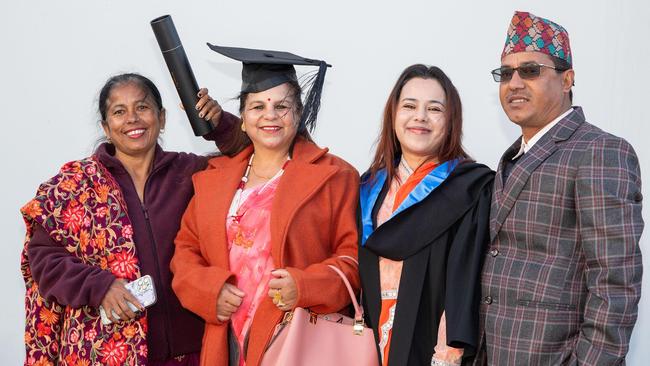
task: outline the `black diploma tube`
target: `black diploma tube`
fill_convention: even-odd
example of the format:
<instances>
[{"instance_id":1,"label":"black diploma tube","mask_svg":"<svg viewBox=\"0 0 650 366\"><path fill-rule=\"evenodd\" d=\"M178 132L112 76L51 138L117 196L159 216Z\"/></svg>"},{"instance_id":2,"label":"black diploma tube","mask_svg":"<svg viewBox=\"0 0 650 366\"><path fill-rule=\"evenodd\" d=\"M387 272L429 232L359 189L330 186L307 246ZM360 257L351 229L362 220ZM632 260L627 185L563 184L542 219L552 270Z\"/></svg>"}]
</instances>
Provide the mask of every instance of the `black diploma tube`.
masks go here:
<instances>
[{"instance_id":1,"label":"black diploma tube","mask_svg":"<svg viewBox=\"0 0 650 366\"><path fill-rule=\"evenodd\" d=\"M199 88L194 75L190 64L170 15L165 15L152 20L150 23L172 77L173 81L193 130L196 136L203 136L212 131L213 127L211 123L200 118L195 107L199 99L197 95Z\"/></svg>"}]
</instances>

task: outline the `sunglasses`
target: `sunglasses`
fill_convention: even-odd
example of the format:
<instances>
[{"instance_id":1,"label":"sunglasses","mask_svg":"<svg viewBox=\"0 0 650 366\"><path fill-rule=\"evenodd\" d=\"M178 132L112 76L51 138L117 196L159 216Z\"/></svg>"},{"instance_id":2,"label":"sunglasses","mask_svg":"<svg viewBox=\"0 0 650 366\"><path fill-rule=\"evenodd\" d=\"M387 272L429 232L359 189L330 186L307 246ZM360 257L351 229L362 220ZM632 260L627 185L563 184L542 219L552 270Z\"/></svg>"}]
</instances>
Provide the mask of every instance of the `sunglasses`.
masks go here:
<instances>
[{"instance_id":1,"label":"sunglasses","mask_svg":"<svg viewBox=\"0 0 650 366\"><path fill-rule=\"evenodd\" d=\"M518 73L520 78L528 80L537 78L540 75L542 66L553 69L559 72L567 71L563 69L559 69L554 66L536 63L527 63L516 68L504 66L490 71L495 81L496 82L507 82L511 80L516 70Z\"/></svg>"}]
</instances>

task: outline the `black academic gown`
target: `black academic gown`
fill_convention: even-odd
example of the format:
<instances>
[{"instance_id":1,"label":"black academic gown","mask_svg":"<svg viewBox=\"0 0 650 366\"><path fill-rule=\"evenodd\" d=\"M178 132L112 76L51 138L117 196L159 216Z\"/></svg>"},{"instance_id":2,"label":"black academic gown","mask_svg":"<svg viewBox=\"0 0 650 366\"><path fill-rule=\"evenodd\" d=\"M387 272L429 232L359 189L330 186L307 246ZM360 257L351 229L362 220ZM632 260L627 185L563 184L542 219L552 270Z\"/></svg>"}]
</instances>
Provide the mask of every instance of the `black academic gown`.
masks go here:
<instances>
[{"instance_id":1,"label":"black academic gown","mask_svg":"<svg viewBox=\"0 0 650 366\"><path fill-rule=\"evenodd\" d=\"M359 252L360 272L364 297L363 301L368 323L373 329L378 343L378 324L381 308L379 264L379 256L391 259L404 261L399 289L389 356L389 366L411 365L416 366L429 365L437 342L437 333L442 312L446 311L448 345L465 348L464 361L473 355L478 341L478 326L480 287L480 273L483 257L489 238L489 214L494 172L484 165L466 161L458 165L442 183L424 199L401 212L377 228L376 223L377 212L387 192L390 182L386 182L372 212L375 229Z\"/></svg>"}]
</instances>

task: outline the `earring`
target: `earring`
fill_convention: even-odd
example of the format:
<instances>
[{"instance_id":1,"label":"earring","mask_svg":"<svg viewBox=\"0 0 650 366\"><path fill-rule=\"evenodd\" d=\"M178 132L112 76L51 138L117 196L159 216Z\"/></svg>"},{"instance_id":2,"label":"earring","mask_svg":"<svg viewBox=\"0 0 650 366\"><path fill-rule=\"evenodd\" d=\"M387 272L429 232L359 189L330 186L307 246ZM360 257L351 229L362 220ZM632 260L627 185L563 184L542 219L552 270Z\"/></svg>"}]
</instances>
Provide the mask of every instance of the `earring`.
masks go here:
<instances>
[{"instance_id":1,"label":"earring","mask_svg":"<svg viewBox=\"0 0 650 366\"><path fill-rule=\"evenodd\" d=\"M161 128L159 132L160 134L164 134L165 130L164 128Z\"/></svg>"},{"instance_id":2,"label":"earring","mask_svg":"<svg viewBox=\"0 0 650 366\"><path fill-rule=\"evenodd\" d=\"M244 122L242 122L241 127L242 132L246 132L246 131L245 127Z\"/></svg>"},{"instance_id":3,"label":"earring","mask_svg":"<svg viewBox=\"0 0 650 366\"><path fill-rule=\"evenodd\" d=\"M111 144L112 144L112 140L111 140L110 136L107 136L106 138L108 143Z\"/></svg>"}]
</instances>

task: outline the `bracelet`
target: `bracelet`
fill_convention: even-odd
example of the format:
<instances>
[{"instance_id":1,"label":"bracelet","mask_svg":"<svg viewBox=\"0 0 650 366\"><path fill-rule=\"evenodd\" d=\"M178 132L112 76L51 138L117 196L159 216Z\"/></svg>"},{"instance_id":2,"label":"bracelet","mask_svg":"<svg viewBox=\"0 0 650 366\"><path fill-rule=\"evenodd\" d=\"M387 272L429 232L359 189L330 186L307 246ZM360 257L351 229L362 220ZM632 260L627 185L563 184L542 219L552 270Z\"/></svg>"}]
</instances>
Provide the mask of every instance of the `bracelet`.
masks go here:
<instances>
[{"instance_id":1,"label":"bracelet","mask_svg":"<svg viewBox=\"0 0 650 366\"><path fill-rule=\"evenodd\" d=\"M461 364L459 363L449 362L436 359L435 357L432 357L431 364L429 365L434 366L458 366Z\"/></svg>"}]
</instances>

